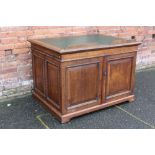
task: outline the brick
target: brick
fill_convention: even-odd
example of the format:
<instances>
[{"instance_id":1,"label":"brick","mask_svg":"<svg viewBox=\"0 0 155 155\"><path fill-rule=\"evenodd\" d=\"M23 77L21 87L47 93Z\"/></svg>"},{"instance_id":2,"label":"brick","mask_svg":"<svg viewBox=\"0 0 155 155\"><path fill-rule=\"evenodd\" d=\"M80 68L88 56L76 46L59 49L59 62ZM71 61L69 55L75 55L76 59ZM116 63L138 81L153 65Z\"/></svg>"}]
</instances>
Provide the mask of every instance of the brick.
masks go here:
<instances>
[{"instance_id":1,"label":"brick","mask_svg":"<svg viewBox=\"0 0 155 155\"><path fill-rule=\"evenodd\" d=\"M40 29L34 30L34 35L45 35L48 34L46 35L51 34L66 34L66 29L64 28L57 28L55 29Z\"/></svg>"},{"instance_id":2,"label":"brick","mask_svg":"<svg viewBox=\"0 0 155 155\"><path fill-rule=\"evenodd\" d=\"M30 47L30 42L26 41L27 42L20 43L16 43L14 46L15 49L26 48Z\"/></svg>"},{"instance_id":3,"label":"brick","mask_svg":"<svg viewBox=\"0 0 155 155\"><path fill-rule=\"evenodd\" d=\"M30 52L30 48L18 48L20 49L15 49L13 50L13 54L17 54L26 53Z\"/></svg>"},{"instance_id":4,"label":"brick","mask_svg":"<svg viewBox=\"0 0 155 155\"><path fill-rule=\"evenodd\" d=\"M31 59L27 59L23 61L24 60L18 59L17 58L18 67L21 66L31 64L32 66L32 59L30 58Z\"/></svg>"},{"instance_id":5,"label":"brick","mask_svg":"<svg viewBox=\"0 0 155 155\"><path fill-rule=\"evenodd\" d=\"M38 30L34 30L34 35L44 35L49 33L49 30L47 29L36 29Z\"/></svg>"},{"instance_id":6,"label":"brick","mask_svg":"<svg viewBox=\"0 0 155 155\"><path fill-rule=\"evenodd\" d=\"M18 38L14 37L15 38L1 38L0 40L1 44L14 44L18 42Z\"/></svg>"},{"instance_id":7,"label":"brick","mask_svg":"<svg viewBox=\"0 0 155 155\"><path fill-rule=\"evenodd\" d=\"M50 37L56 37L53 35L48 35L50 34L46 35L48 34L44 35L36 35L28 37L27 39L39 39L48 37L52 36Z\"/></svg>"},{"instance_id":8,"label":"brick","mask_svg":"<svg viewBox=\"0 0 155 155\"><path fill-rule=\"evenodd\" d=\"M14 44L6 44L4 45L0 44L0 52L1 50L14 49Z\"/></svg>"},{"instance_id":9,"label":"brick","mask_svg":"<svg viewBox=\"0 0 155 155\"><path fill-rule=\"evenodd\" d=\"M32 65L31 64L27 64L29 65L18 66L17 71L20 72L30 73L31 71Z\"/></svg>"},{"instance_id":10,"label":"brick","mask_svg":"<svg viewBox=\"0 0 155 155\"><path fill-rule=\"evenodd\" d=\"M12 54L13 55L9 55L5 56L5 57L4 61L8 63L9 62L16 61L16 56Z\"/></svg>"},{"instance_id":11,"label":"brick","mask_svg":"<svg viewBox=\"0 0 155 155\"><path fill-rule=\"evenodd\" d=\"M8 27L2 27L0 28L1 32L6 31L10 31L23 30L28 30L30 28L27 26L12 26Z\"/></svg>"},{"instance_id":12,"label":"brick","mask_svg":"<svg viewBox=\"0 0 155 155\"><path fill-rule=\"evenodd\" d=\"M20 61L22 60L23 61L30 59L31 59L31 54L29 53L26 54L24 53L20 54L17 55L17 60Z\"/></svg>"},{"instance_id":13,"label":"brick","mask_svg":"<svg viewBox=\"0 0 155 155\"><path fill-rule=\"evenodd\" d=\"M4 82L4 90L12 89L15 88L15 89L20 86L21 86L21 85L20 81L19 83L17 79L9 79L9 80Z\"/></svg>"},{"instance_id":14,"label":"brick","mask_svg":"<svg viewBox=\"0 0 155 155\"><path fill-rule=\"evenodd\" d=\"M9 49L5 50L5 56L11 55L12 53L12 49Z\"/></svg>"},{"instance_id":15,"label":"brick","mask_svg":"<svg viewBox=\"0 0 155 155\"><path fill-rule=\"evenodd\" d=\"M28 37L26 36L22 36L18 37L18 42L26 42Z\"/></svg>"},{"instance_id":16,"label":"brick","mask_svg":"<svg viewBox=\"0 0 155 155\"><path fill-rule=\"evenodd\" d=\"M8 62L10 61L3 63L3 68L4 70L10 68L15 67L13 68L17 67L18 63L17 65L17 61Z\"/></svg>"},{"instance_id":17,"label":"brick","mask_svg":"<svg viewBox=\"0 0 155 155\"><path fill-rule=\"evenodd\" d=\"M1 81L4 80L2 81L6 81L11 78L17 78L18 76L17 72L11 72L13 73L8 72L10 73L2 74L0 76Z\"/></svg>"},{"instance_id":18,"label":"brick","mask_svg":"<svg viewBox=\"0 0 155 155\"><path fill-rule=\"evenodd\" d=\"M31 26L31 29L35 29L33 30L38 29L46 29L51 27L47 26Z\"/></svg>"},{"instance_id":19,"label":"brick","mask_svg":"<svg viewBox=\"0 0 155 155\"><path fill-rule=\"evenodd\" d=\"M8 31L0 32L0 38L11 38L24 36L28 36L33 35L33 31L31 30L27 30L23 31Z\"/></svg>"},{"instance_id":20,"label":"brick","mask_svg":"<svg viewBox=\"0 0 155 155\"><path fill-rule=\"evenodd\" d=\"M5 51L3 50L4 51L0 51L0 57L4 57L5 55Z\"/></svg>"},{"instance_id":21,"label":"brick","mask_svg":"<svg viewBox=\"0 0 155 155\"><path fill-rule=\"evenodd\" d=\"M13 72L17 72L17 68L10 68L6 69L2 70L1 69L0 74L4 74L10 72L10 73Z\"/></svg>"}]
</instances>

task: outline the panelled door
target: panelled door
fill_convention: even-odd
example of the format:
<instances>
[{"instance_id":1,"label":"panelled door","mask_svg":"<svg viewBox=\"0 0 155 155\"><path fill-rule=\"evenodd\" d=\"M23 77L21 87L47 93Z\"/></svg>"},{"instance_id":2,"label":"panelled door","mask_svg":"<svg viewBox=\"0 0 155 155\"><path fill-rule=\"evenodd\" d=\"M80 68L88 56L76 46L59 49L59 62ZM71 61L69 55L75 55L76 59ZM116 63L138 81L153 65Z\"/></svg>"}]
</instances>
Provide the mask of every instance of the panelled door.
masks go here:
<instances>
[{"instance_id":1,"label":"panelled door","mask_svg":"<svg viewBox=\"0 0 155 155\"><path fill-rule=\"evenodd\" d=\"M103 92L102 96L105 96L105 101L109 101L115 99L119 99L119 98L127 96L133 93L134 81L135 67L135 62L136 54L134 53L129 53L127 54L123 54L108 56L105 59L105 64L104 62L105 66L106 64L104 74L106 74L106 79L105 86L103 86L104 91Z\"/></svg>"},{"instance_id":2,"label":"panelled door","mask_svg":"<svg viewBox=\"0 0 155 155\"><path fill-rule=\"evenodd\" d=\"M92 59L75 61L66 63L63 70L63 73L65 77L64 80L65 78L64 84L65 82L65 92L66 96L65 103L66 111L72 111L85 108L83 107L88 107L94 105L101 104L101 88L102 68L102 60L101 62L98 58L94 58Z\"/></svg>"}]
</instances>

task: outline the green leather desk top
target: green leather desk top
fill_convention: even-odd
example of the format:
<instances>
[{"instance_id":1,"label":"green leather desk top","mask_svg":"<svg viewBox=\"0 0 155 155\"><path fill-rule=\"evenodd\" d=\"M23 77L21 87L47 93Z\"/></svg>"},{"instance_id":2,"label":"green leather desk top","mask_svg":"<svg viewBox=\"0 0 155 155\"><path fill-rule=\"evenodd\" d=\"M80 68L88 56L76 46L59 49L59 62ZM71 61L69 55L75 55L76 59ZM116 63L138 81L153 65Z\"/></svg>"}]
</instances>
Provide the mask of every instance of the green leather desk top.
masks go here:
<instances>
[{"instance_id":1,"label":"green leather desk top","mask_svg":"<svg viewBox=\"0 0 155 155\"><path fill-rule=\"evenodd\" d=\"M59 53L77 52L78 51L84 50L99 49L110 48L122 46L126 46L137 45L141 43L134 40L128 40L115 37L102 35L86 35L84 36L70 36L66 37L48 38L34 40L30 40L31 43L39 44L40 45L55 51Z\"/></svg>"}]
</instances>

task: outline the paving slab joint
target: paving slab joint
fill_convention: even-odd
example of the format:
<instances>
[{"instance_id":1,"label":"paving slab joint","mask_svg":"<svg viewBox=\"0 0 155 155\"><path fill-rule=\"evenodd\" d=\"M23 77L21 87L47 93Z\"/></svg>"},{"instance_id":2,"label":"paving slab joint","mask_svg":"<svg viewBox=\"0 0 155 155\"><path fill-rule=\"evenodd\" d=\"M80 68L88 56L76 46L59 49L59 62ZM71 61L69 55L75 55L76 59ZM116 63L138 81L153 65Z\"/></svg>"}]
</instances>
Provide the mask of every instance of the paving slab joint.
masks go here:
<instances>
[{"instance_id":1,"label":"paving slab joint","mask_svg":"<svg viewBox=\"0 0 155 155\"><path fill-rule=\"evenodd\" d=\"M129 115L140 122L141 122L146 125L154 129L155 129L155 126L154 126L147 122L138 117L131 113L127 111L119 106L114 106L117 108Z\"/></svg>"},{"instance_id":2,"label":"paving slab joint","mask_svg":"<svg viewBox=\"0 0 155 155\"><path fill-rule=\"evenodd\" d=\"M40 118L43 116L48 115L46 114L39 114L41 115L37 115L36 118L46 129L50 129L50 127Z\"/></svg>"}]
</instances>

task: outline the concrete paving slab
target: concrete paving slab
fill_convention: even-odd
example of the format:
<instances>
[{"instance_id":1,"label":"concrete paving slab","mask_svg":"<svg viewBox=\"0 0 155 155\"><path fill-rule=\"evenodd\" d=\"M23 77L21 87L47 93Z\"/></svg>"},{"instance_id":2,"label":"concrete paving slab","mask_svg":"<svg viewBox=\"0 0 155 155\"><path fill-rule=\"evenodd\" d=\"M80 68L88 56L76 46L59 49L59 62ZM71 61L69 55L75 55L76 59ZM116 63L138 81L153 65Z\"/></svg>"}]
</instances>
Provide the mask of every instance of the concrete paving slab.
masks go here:
<instances>
[{"instance_id":1,"label":"concrete paving slab","mask_svg":"<svg viewBox=\"0 0 155 155\"><path fill-rule=\"evenodd\" d=\"M40 113L44 113L46 111L30 96L25 96L27 97L15 99L10 101L8 101L2 104L0 104L0 128L7 129L15 129L32 128L44 128L36 118L36 116L40 114Z\"/></svg>"},{"instance_id":2,"label":"concrete paving slab","mask_svg":"<svg viewBox=\"0 0 155 155\"><path fill-rule=\"evenodd\" d=\"M119 109L115 107L110 107L112 108L109 108L102 110L89 114L84 115L73 119L69 122L65 124L60 124L54 117L49 114L43 115L41 118L49 128L54 129L146 129L151 128L150 126L143 123L136 119Z\"/></svg>"},{"instance_id":3,"label":"concrete paving slab","mask_svg":"<svg viewBox=\"0 0 155 155\"><path fill-rule=\"evenodd\" d=\"M126 110L134 115L135 115L141 119L155 126L155 70L147 70L149 71L141 72L137 73L136 78L136 86L135 91L136 99L133 103L129 104L121 104L120 107Z\"/></svg>"}]
</instances>

